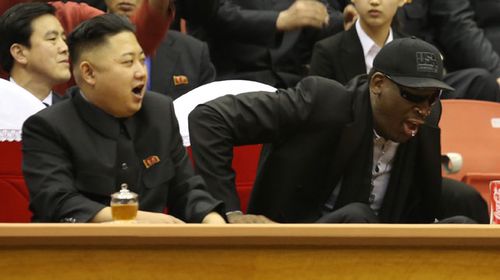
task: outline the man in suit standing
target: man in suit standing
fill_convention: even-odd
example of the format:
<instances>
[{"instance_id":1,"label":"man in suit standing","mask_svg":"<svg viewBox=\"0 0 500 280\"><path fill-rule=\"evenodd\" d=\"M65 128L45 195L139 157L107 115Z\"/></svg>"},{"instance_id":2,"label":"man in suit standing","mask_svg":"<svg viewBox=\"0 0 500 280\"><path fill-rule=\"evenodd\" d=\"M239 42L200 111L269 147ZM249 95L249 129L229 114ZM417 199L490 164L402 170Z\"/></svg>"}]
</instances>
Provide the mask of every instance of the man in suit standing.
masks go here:
<instances>
[{"instance_id":1,"label":"man in suit standing","mask_svg":"<svg viewBox=\"0 0 500 280\"><path fill-rule=\"evenodd\" d=\"M131 190L139 195L139 210L137 217L138 222L161 223L202 222L207 223L223 223L224 219L219 214L223 205L205 191L205 184L201 177L194 175L180 137L171 99L151 92L146 92L147 73L144 64L145 55L134 34L134 28L126 18L111 14L106 14L84 22L69 35L68 42L75 80L79 86L70 92L71 98L38 113L29 118L23 126L23 170L30 193L30 205L34 221L51 222L111 222L110 195L118 190L121 185L127 184ZM165 207L170 215L163 214Z\"/></svg>"},{"instance_id":2,"label":"man in suit standing","mask_svg":"<svg viewBox=\"0 0 500 280\"><path fill-rule=\"evenodd\" d=\"M55 8L51 5L44 3L26 3L17 5L6 11L0 18L0 59L2 67L10 76L10 81L17 84L30 92L47 106L59 101L61 97L52 91L54 86L68 81L70 77L68 48L65 42L66 36L63 28L55 15Z\"/></svg>"},{"instance_id":3,"label":"man in suit standing","mask_svg":"<svg viewBox=\"0 0 500 280\"><path fill-rule=\"evenodd\" d=\"M149 75L148 88L153 91L164 94L174 99L191 90L197 87L214 81L215 77L215 69L210 59L209 52L207 44L189 35L176 31L170 30L161 43L155 53L150 56L146 59ZM105 0L106 4L108 8L108 12L126 16L130 16L141 3L142 0Z\"/></svg>"},{"instance_id":4,"label":"man in suit standing","mask_svg":"<svg viewBox=\"0 0 500 280\"><path fill-rule=\"evenodd\" d=\"M325 0L306 1L302 0L269 1L221 0L215 17L211 22L200 27L203 31L197 30L198 34L206 32L206 37L200 38L207 41L217 73L217 80L234 79L252 80L276 87L286 87L293 86L308 73L308 68L313 44L320 39L340 31L342 27L342 16L340 12L332 9Z\"/></svg>"},{"instance_id":5,"label":"man in suit standing","mask_svg":"<svg viewBox=\"0 0 500 280\"><path fill-rule=\"evenodd\" d=\"M231 168L232 146L259 143L268 143L263 152L247 213L263 215L277 222L306 223L312 222L331 223L355 222L414 223L430 223L442 218L439 213L441 192L440 132L437 126L440 114L439 97L442 89L452 89L442 81L443 67L440 53L434 46L415 38L396 39L383 47L374 60L373 69L368 76L359 76L346 87L332 80L316 77L305 78L295 88L273 92L255 92L223 97L199 106L189 116L190 136L196 169L206 179L211 194L226 202L229 222L239 209L238 200L234 193L234 174ZM472 222L469 218L457 217L452 220L460 222Z\"/></svg>"}]
</instances>

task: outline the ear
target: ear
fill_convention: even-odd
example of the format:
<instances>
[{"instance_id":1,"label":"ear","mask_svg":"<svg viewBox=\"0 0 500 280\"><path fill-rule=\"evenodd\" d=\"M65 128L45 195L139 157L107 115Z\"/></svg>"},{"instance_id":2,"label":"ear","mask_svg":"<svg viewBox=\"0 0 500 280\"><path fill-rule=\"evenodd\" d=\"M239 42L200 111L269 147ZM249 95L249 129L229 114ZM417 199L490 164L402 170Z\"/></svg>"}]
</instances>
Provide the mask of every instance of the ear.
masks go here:
<instances>
[{"instance_id":1,"label":"ear","mask_svg":"<svg viewBox=\"0 0 500 280\"><path fill-rule=\"evenodd\" d=\"M29 50L26 46L16 43L14 43L10 48L10 53L13 58L15 63L20 63L18 64L26 65L28 62Z\"/></svg>"},{"instance_id":2,"label":"ear","mask_svg":"<svg viewBox=\"0 0 500 280\"><path fill-rule=\"evenodd\" d=\"M384 81L384 75L379 72L375 72L372 76L372 77L369 84L370 88L370 93L376 95L380 95L382 92L382 88Z\"/></svg>"},{"instance_id":3,"label":"ear","mask_svg":"<svg viewBox=\"0 0 500 280\"><path fill-rule=\"evenodd\" d=\"M96 82L95 75L95 71L91 64L87 61L81 61L78 67L80 71L81 79L91 86L94 86Z\"/></svg>"}]
</instances>

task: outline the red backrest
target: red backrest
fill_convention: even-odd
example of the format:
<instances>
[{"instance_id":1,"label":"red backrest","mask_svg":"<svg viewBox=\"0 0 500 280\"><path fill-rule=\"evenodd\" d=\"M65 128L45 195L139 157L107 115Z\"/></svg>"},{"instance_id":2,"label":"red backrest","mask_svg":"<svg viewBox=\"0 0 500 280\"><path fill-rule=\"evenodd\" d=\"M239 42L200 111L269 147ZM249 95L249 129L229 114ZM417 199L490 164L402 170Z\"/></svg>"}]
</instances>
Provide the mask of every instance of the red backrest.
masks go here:
<instances>
[{"instance_id":1,"label":"red backrest","mask_svg":"<svg viewBox=\"0 0 500 280\"><path fill-rule=\"evenodd\" d=\"M246 213L250 196L252 191L256 176L259 158L262 145L258 144L259 145L252 145L235 147L233 150L233 159L232 166L236 173L236 185L238 193L240 199L241 207L242 211Z\"/></svg>"},{"instance_id":2,"label":"red backrest","mask_svg":"<svg viewBox=\"0 0 500 280\"><path fill-rule=\"evenodd\" d=\"M235 147L233 150L233 159L232 166L236 173L236 186L239 197L240 198L241 210L246 213L250 196L252 191L257 171L258 162L262 145L258 144L256 145L251 145ZM192 159L191 147L187 147L187 150L190 157Z\"/></svg>"},{"instance_id":3,"label":"red backrest","mask_svg":"<svg viewBox=\"0 0 500 280\"><path fill-rule=\"evenodd\" d=\"M21 142L0 142L0 222L30 222L31 218L31 213L28 208L29 202L29 194L22 173L22 159Z\"/></svg>"},{"instance_id":4,"label":"red backrest","mask_svg":"<svg viewBox=\"0 0 500 280\"><path fill-rule=\"evenodd\" d=\"M470 100L442 100L443 111L440 123L441 131L441 138L442 154L453 152L462 154L463 160L462 170L455 174L445 175L452 178L463 181L474 186L488 202L489 191L488 186L490 180L500 180L500 103Z\"/></svg>"}]
</instances>

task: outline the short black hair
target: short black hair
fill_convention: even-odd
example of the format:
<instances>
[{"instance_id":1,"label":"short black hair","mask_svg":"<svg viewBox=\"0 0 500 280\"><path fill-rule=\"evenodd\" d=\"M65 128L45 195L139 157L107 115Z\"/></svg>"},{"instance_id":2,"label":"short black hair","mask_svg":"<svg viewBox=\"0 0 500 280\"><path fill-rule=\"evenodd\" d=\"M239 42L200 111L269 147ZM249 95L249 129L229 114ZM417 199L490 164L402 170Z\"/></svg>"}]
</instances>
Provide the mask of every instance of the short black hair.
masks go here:
<instances>
[{"instance_id":1,"label":"short black hair","mask_svg":"<svg viewBox=\"0 0 500 280\"><path fill-rule=\"evenodd\" d=\"M31 48L30 39L33 31L32 28L32 22L39 17L48 14L55 15L55 9L52 5L45 3L21 3L15 5L7 10L0 18L0 64L4 71L10 73L13 66L14 60L10 52L10 49L13 44L20 44Z\"/></svg>"},{"instance_id":2,"label":"short black hair","mask_svg":"<svg viewBox=\"0 0 500 280\"><path fill-rule=\"evenodd\" d=\"M129 20L124 16L113 14L105 14L95 17L83 22L75 28L75 29L69 36L67 41L70 55L70 59L74 64L79 60L83 51L91 49L106 42L107 38L122 32L127 31L134 33L135 32L135 28Z\"/></svg>"}]
</instances>

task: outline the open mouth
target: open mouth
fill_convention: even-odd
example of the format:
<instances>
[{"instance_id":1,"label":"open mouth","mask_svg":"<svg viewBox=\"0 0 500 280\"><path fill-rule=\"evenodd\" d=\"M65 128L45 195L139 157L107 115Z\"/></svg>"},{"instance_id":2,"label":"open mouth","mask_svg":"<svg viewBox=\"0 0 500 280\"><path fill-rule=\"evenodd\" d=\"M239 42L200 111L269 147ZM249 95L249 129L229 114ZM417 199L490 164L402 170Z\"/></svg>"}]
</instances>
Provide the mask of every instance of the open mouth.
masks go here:
<instances>
[{"instance_id":1,"label":"open mouth","mask_svg":"<svg viewBox=\"0 0 500 280\"><path fill-rule=\"evenodd\" d=\"M135 87L132 90L132 92L136 95L141 96L144 88L144 85L139 85Z\"/></svg>"},{"instance_id":2,"label":"open mouth","mask_svg":"<svg viewBox=\"0 0 500 280\"><path fill-rule=\"evenodd\" d=\"M409 136L413 137L416 136L417 133L420 126L423 122L422 121L412 120L408 120L404 122L404 130L406 135Z\"/></svg>"}]
</instances>

